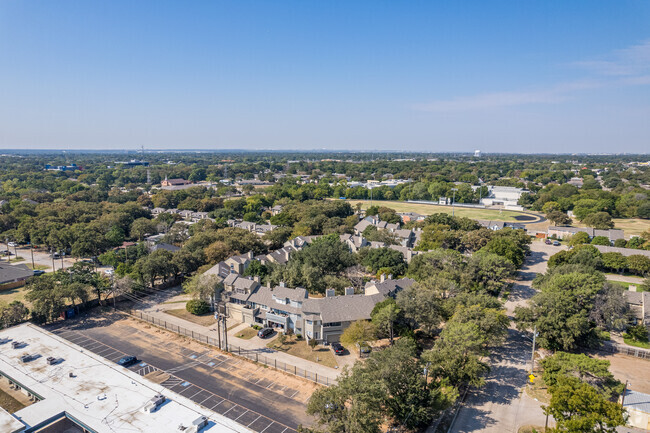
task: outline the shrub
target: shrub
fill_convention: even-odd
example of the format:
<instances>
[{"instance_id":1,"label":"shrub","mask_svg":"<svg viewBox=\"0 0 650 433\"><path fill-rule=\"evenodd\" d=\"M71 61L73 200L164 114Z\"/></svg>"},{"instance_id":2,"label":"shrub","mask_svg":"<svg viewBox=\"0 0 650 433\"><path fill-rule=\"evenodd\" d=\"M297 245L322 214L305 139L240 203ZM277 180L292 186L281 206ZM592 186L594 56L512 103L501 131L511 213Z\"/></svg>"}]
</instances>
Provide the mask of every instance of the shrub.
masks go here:
<instances>
[{"instance_id":1,"label":"shrub","mask_svg":"<svg viewBox=\"0 0 650 433\"><path fill-rule=\"evenodd\" d=\"M195 300L191 300L186 303L186 310L190 313L194 315L200 315L207 314L210 310L210 305L204 300L197 299Z\"/></svg>"}]
</instances>

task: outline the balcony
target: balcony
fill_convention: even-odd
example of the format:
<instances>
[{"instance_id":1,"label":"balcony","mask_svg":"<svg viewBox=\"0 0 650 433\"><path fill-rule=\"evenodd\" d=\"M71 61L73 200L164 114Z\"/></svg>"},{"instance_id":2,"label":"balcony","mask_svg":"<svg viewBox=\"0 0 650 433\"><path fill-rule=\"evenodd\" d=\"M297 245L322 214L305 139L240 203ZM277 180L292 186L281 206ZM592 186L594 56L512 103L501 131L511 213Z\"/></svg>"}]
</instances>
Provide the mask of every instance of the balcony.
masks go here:
<instances>
[{"instance_id":1,"label":"balcony","mask_svg":"<svg viewBox=\"0 0 650 433\"><path fill-rule=\"evenodd\" d=\"M288 316L266 312L266 320L269 321L280 324L285 325L287 324L287 320Z\"/></svg>"}]
</instances>

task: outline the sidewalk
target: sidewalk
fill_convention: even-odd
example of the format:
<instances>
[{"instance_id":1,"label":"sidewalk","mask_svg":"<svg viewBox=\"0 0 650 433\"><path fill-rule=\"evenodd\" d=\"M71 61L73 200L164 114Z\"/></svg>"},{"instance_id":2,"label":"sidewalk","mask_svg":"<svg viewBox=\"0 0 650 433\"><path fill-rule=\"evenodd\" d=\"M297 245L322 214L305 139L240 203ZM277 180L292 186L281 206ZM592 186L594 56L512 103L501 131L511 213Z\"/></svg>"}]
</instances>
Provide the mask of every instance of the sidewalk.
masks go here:
<instances>
[{"instance_id":1,"label":"sidewalk","mask_svg":"<svg viewBox=\"0 0 650 433\"><path fill-rule=\"evenodd\" d=\"M261 341L255 337L250 340L246 340L235 337L235 333L249 326L245 324L241 324L244 326L237 326L228 332L228 344L231 346L236 346L251 353L258 353L271 360L275 360L279 364L285 364L314 373L323 378L329 378L329 382L334 382L342 370L324 366L307 360L270 349L265 346L270 340L265 340ZM216 340L219 338L217 331L216 325L209 327L203 326L165 313L159 304L149 307L136 310L153 317L170 325L174 325ZM236 322L227 323L229 327Z\"/></svg>"}]
</instances>

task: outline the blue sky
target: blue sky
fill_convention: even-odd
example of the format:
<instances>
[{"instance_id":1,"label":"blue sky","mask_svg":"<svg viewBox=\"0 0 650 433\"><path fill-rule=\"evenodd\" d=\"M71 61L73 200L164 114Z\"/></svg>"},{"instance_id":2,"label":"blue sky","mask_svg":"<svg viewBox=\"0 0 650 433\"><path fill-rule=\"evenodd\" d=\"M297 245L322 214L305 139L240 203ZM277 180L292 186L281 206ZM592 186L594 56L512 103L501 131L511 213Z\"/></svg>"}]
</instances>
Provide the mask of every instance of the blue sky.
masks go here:
<instances>
[{"instance_id":1,"label":"blue sky","mask_svg":"<svg viewBox=\"0 0 650 433\"><path fill-rule=\"evenodd\" d=\"M650 1L408 1L180 1L4 0L0 2L0 148L44 149L173 149L290 149L460 151L509 152L650 152Z\"/></svg>"}]
</instances>

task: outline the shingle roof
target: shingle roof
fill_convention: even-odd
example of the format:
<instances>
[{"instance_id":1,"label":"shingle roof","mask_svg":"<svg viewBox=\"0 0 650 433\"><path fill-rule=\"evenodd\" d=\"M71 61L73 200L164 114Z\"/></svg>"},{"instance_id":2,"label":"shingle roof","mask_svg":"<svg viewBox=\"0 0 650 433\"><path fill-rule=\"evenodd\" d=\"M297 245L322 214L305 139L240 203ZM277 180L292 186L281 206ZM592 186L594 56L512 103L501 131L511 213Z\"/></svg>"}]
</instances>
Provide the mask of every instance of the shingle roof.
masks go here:
<instances>
[{"instance_id":1,"label":"shingle roof","mask_svg":"<svg viewBox=\"0 0 650 433\"><path fill-rule=\"evenodd\" d=\"M10 283L11 282L23 280L34 275L33 271L28 268L24 265L18 265L0 264L0 284Z\"/></svg>"},{"instance_id":2,"label":"shingle roof","mask_svg":"<svg viewBox=\"0 0 650 433\"><path fill-rule=\"evenodd\" d=\"M410 287L415 281L415 280L409 278L395 279L387 279L383 282L371 281L366 284L366 289L371 287L375 287L379 294L385 297L386 296L392 295L400 291Z\"/></svg>"},{"instance_id":3,"label":"shingle roof","mask_svg":"<svg viewBox=\"0 0 650 433\"><path fill-rule=\"evenodd\" d=\"M645 413L650 414L650 394L646 394L639 392L630 390L626 390L625 395L624 403L624 407L629 410L633 410Z\"/></svg>"},{"instance_id":4,"label":"shingle roof","mask_svg":"<svg viewBox=\"0 0 650 433\"><path fill-rule=\"evenodd\" d=\"M314 299L309 299L303 303L303 311L307 314L312 313L319 314L323 323L353 321L370 319L370 314L377 303L384 299L383 295L377 294L375 295L359 295L337 296Z\"/></svg>"}]
</instances>

